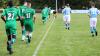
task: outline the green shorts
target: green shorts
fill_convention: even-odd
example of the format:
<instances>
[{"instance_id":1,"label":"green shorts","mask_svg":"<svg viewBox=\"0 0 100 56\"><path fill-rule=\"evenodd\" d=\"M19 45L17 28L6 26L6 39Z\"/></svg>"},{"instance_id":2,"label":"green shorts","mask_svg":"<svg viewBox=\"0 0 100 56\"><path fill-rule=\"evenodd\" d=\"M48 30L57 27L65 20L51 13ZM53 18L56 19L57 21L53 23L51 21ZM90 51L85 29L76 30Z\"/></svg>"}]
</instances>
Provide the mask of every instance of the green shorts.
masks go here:
<instances>
[{"instance_id":1,"label":"green shorts","mask_svg":"<svg viewBox=\"0 0 100 56\"><path fill-rule=\"evenodd\" d=\"M11 22L5 24L7 25L5 26L6 30L6 34L9 35L13 35L11 34L16 35L16 31L17 33L16 28L16 23L9 23Z\"/></svg>"},{"instance_id":2,"label":"green shorts","mask_svg":"<svg viewBox=\"0 0 100 56\"><path fill-rule=\"evenodd\" d=\"M28 21L26 22L25 23L25 30L31 32L33 32L33 22Z\"/></svg>"}]
</instances>

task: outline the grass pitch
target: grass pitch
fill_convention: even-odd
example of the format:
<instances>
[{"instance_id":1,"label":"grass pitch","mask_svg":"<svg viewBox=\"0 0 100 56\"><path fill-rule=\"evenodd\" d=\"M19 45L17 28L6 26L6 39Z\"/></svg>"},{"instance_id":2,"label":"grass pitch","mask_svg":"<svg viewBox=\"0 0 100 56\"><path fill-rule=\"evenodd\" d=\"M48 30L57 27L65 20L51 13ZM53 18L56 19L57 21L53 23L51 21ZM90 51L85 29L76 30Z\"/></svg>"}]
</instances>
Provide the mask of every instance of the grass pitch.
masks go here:
<instances>
[{"instance_id":1,"label":"grass pitch","mask_svg":"<svg viewBox=\"0 0 100 56\"><path fill-rule=\"evenodd\" d=\"M42 24L41 19L41 15L39 14L37 14L37 17L35 25L35 29L33 33L33 36L32 41L29 47L25 44L27 43L21 41L21 29L20 24L18 21L17 28L17 41L14 45L13 47L14 49L14 53L13 55L9 55L6 49L6 43L7 39L5 31L5 24L0 18L0 56L33 56L34 54L34 52L36 52L36 56L100 56L100 24L99 26L100 22L100 15L98 18L97 28L99 35L96 37L91 37L89 25L89 19L87 15L88 14L72 14L71 17L71 30L66 30L64 27L63 18L62 20L62 15L60 14L58 14L57 18L55 20L53 18L51 15L51 17L47 22L46 24ZM41 44L40 43L43 38L44 39ZM48 31L48 29L49 27L51 28ZM53 23L52 22L52 21L53 20L55 21ZM46 34L45 38L44 37L45 33ZM37 49L38 45L39 47L37 51ZM51 25L51 22L52 24L53 25ZM50 24L51 26L51 27L50 26Z\"/></svg>"}]
</instances>

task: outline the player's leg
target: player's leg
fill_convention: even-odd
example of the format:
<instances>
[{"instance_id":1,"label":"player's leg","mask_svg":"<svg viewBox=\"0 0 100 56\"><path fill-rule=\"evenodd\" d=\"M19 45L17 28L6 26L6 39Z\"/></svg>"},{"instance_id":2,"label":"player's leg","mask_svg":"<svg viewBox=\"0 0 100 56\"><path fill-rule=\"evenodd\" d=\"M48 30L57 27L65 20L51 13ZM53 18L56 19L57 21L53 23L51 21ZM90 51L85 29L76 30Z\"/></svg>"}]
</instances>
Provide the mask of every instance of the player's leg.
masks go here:
<instances>
[{"instance_id":1,"label":"player's leg","mask_svg":"<svg viewBox=\"0 0 100 56\"><path fill-rule=\"evenodd\" d=\"M67 28L68 30L68 27L67 16L64 16L63 18L66 30Z\"/></svg>"},{"instance_id":2,"label":"player's leg","mask_svg":"<svg viewBox=\"0 0 100 56\"><path fill-rule=\"evenodd\" d=\"M90 29L92 36L93 37L94 37L94 33L93 26L93 20L90 19Z\"/></svg>"},{"instance_id":3,"label":"player's leg","mask_svg":"<svg viewBox=\"0 0 100 56\"><path fill-rule=\"evenodd\" d=\"M70 15L68 15L67 26L68 24L68 30L70 30Z\"/></svg>"},{"instance_id":4,"label":"player's leg","mask_svg":"<svg viewBox=\"0 0 100 56\"><path fill-rule=\"evenodd\" d=\"M8 29L6 29L7 35L8 35L7 48L9 52L9 54L12 54L13 53L12 46L15 42L16 40L16 24L13 25L13 26Z\"/></svg>"},{"instance_id":5,"label":"player's leg","mask_svg":"<svg viewBox=\"0 0 100 56\"><path fill-rule=\"evenodd\" d=\"M95 33L96 37L98 35L96 27L97 24L97 20L94 20L93 23L93 29Z\"/></svg>"},{"instance_id":6,"label":"player's leg","mask_svg":"<svg viewBox=\"0 0 100 56\"><path fill-rule=\"evenodd\" d=\"M25 26L22 26L22 41L26 40L25 39L25 34L26 30L25 32Z\"/></svg>"},{"instance_id":7,"label":"player's leg","mask_svg":"<svg viewBox=\"0 0 100 56\"><path fill-rule=\"evenodd\" d=\"M31 42L32 34L32 33L34 29L33 25L34 26L32 21L29 25L29 30L28 28L29 36L29 42Z\"/></svg>"},{"instance_id":8,"label":"player's leg","mask_svg":"<svg viewBox=\"0 0 100 56\"><path fill-rule=\"evenodd\" d=\"M7 39L8 37L7 44L7 49L9 52L9 54L12 54L13 53L12 48L12 38L11 34L10 29L6 29Z\"/></svg>"},{"instance_id":9,"label":"player's leg","mask_svg":"<svg viewBox=\"0 0 100 56\"><path fill-rule=\"evenodd\" d=\"M16 31L16 26L13 26L11 29L12 39L13 45L16 41L16 33L17 29Z\"/></svg>"},{"instance_id":10,"label":"player's leg","mask_svg":"<svg viewBox=\"0 0 100 56\"><path fill-rule=\"evenodd\" d=\"M22 41L26 40L25 39L25 30L24 21L22 20L19 22L21 23L22 33Z\"/></svg>"},{"instance_id":11,"label":"player's leg","mask_svg":"<svg viewBox=\"0 0 100 56\"><path fill-rule=\"evenodd\" d=\"M46 17L42 17L42 21L44 25L46 22Z\"/></svg>"},{"instance_id":12,"label":"player's leg","mask_svg":"<svg viewBox=\"0 0 100 56\"><path fill-rule=\"evenodd\" d=\"M29 44L30 42L29 32L29 28L30 28L29 24L26 23L25 25L26 35L26 43Z\"/></svg>"},{"instance_id":13,"label":"player's leg","mask_svg":"<svg viewBox=\"0 0 100 56\"><path fill-rule=\"evenodd\" d=\"M32 21L30 24L29 33L29 37L32 38L32 33L34 29L34 25Z\"/></svg>"},{"instance_id":14,"label":"player's leg","mask_svg":"<svg viewBox=\"0 0 100 56\"><path fill-rule=\"evenodd\" d=\"M34 28L33 25L34 27L33 22L29 21L32 22L27 25L28 27L27 29L26 27L27 33L28 43L30 43L31 42L32 34Z\"/></svg>"}]
</instances>

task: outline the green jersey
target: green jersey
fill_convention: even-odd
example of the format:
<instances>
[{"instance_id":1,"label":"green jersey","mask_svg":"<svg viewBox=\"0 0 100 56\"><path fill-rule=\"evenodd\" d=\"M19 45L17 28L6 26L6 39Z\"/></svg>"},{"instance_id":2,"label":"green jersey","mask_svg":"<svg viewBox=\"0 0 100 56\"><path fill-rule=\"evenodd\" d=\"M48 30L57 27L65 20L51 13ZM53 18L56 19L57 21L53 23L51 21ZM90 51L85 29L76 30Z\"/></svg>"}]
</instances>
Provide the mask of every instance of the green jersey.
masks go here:
<instances>
[{"instance_id":1,"label":"green jersey","mask_svg":"<svg viewBox=\"0 0 100 56\"><path fill-rule=\"evenodd\" d=\"M5 9L4 10L2 14L2 16L5 16L6 18L5 22L6 21L5 25L6 24L5 28L6 26L6 33L9 34L16 34L16 19L18 15L19 17L19 12L17 8L11 7L9 7Z\"/></svg>"},{"instance_id":2,"label":"green jersey","mask_svg":"<svg viewBox=\"0 0 100 56\"><path fill-rule=\"evenodd\" d=\"M25 17L25 21L29 20L30 22L30 20L33 21L33 15L35 14L35 10L30 8L27 8L26 11L25 11L23 16Z\"/></svg>"},{"instance_id":3,"label":"green jersey","mask_svg":"<svg viewBox=\"0 0 100 56\"><path fill-rule=\"evenodd\" d=\"M42 11L42 17L48 17L49 14L49 10L46 6Z\"/></svg>"},{"instance_id":4,"label":"green jersey","mask_svg":"<svg viewBox=\"0 0 100 56\"><path fill-rule=\"evenodd\" d=\"M26 11L25 11L23 16L25 17L24 21L25 19L25 23L24 23L26 31L28 31L32 32L33 30L33 23L34 25L33 20L33 15L35 14L35 10L30 8L27 8Z\"/></svg>"},{"instance_id":5,"label":"green jersey","mask_svg":"<svg viewBox=\"0 0 100 56\"><path fill-rule=\"evenodd\" d=\"M6 16L6 23L11 22L11 24L14 23L16 23L16 19L18 15L19 17L19 10L17 8L13 7L9 8L11 7L9 7L5 9L2 14L4 16Z\"/></svg>"}]
</instances>

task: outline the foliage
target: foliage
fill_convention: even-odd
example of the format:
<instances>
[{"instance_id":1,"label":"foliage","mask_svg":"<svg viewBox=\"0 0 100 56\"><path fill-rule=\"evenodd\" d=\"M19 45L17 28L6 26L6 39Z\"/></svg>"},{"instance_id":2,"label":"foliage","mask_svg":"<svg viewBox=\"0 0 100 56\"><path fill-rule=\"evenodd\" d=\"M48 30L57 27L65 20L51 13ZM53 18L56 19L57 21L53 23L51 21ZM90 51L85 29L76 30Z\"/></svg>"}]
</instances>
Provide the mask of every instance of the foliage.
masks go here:
<instances>
[{"instance_id":1,"label":"foliage","mask_svg":"<svg viewBox=\"0 0 100 56\"><path fill-rule=\"evenodd\" d=\"M99 4L100 0L57 0L58 2L58 8L62 8L62 6L68 3L69 3L72 9L84 9L89 8L90 4L89 5L90 1L92 1L96 3L98 8L100 7L100 2ZM56 3L55 5L56 0L29 0L33 2L30 3L32 3L32 7L39 9L43 8L44 4L48 4L49 6L50 7L55 8ZM0 0L0 7L5 7L6 6L6 2L9 0ZM19 1L21 0L12 0L14 1L14 5L19 5Z\"/></svg>"}]
</instances>

